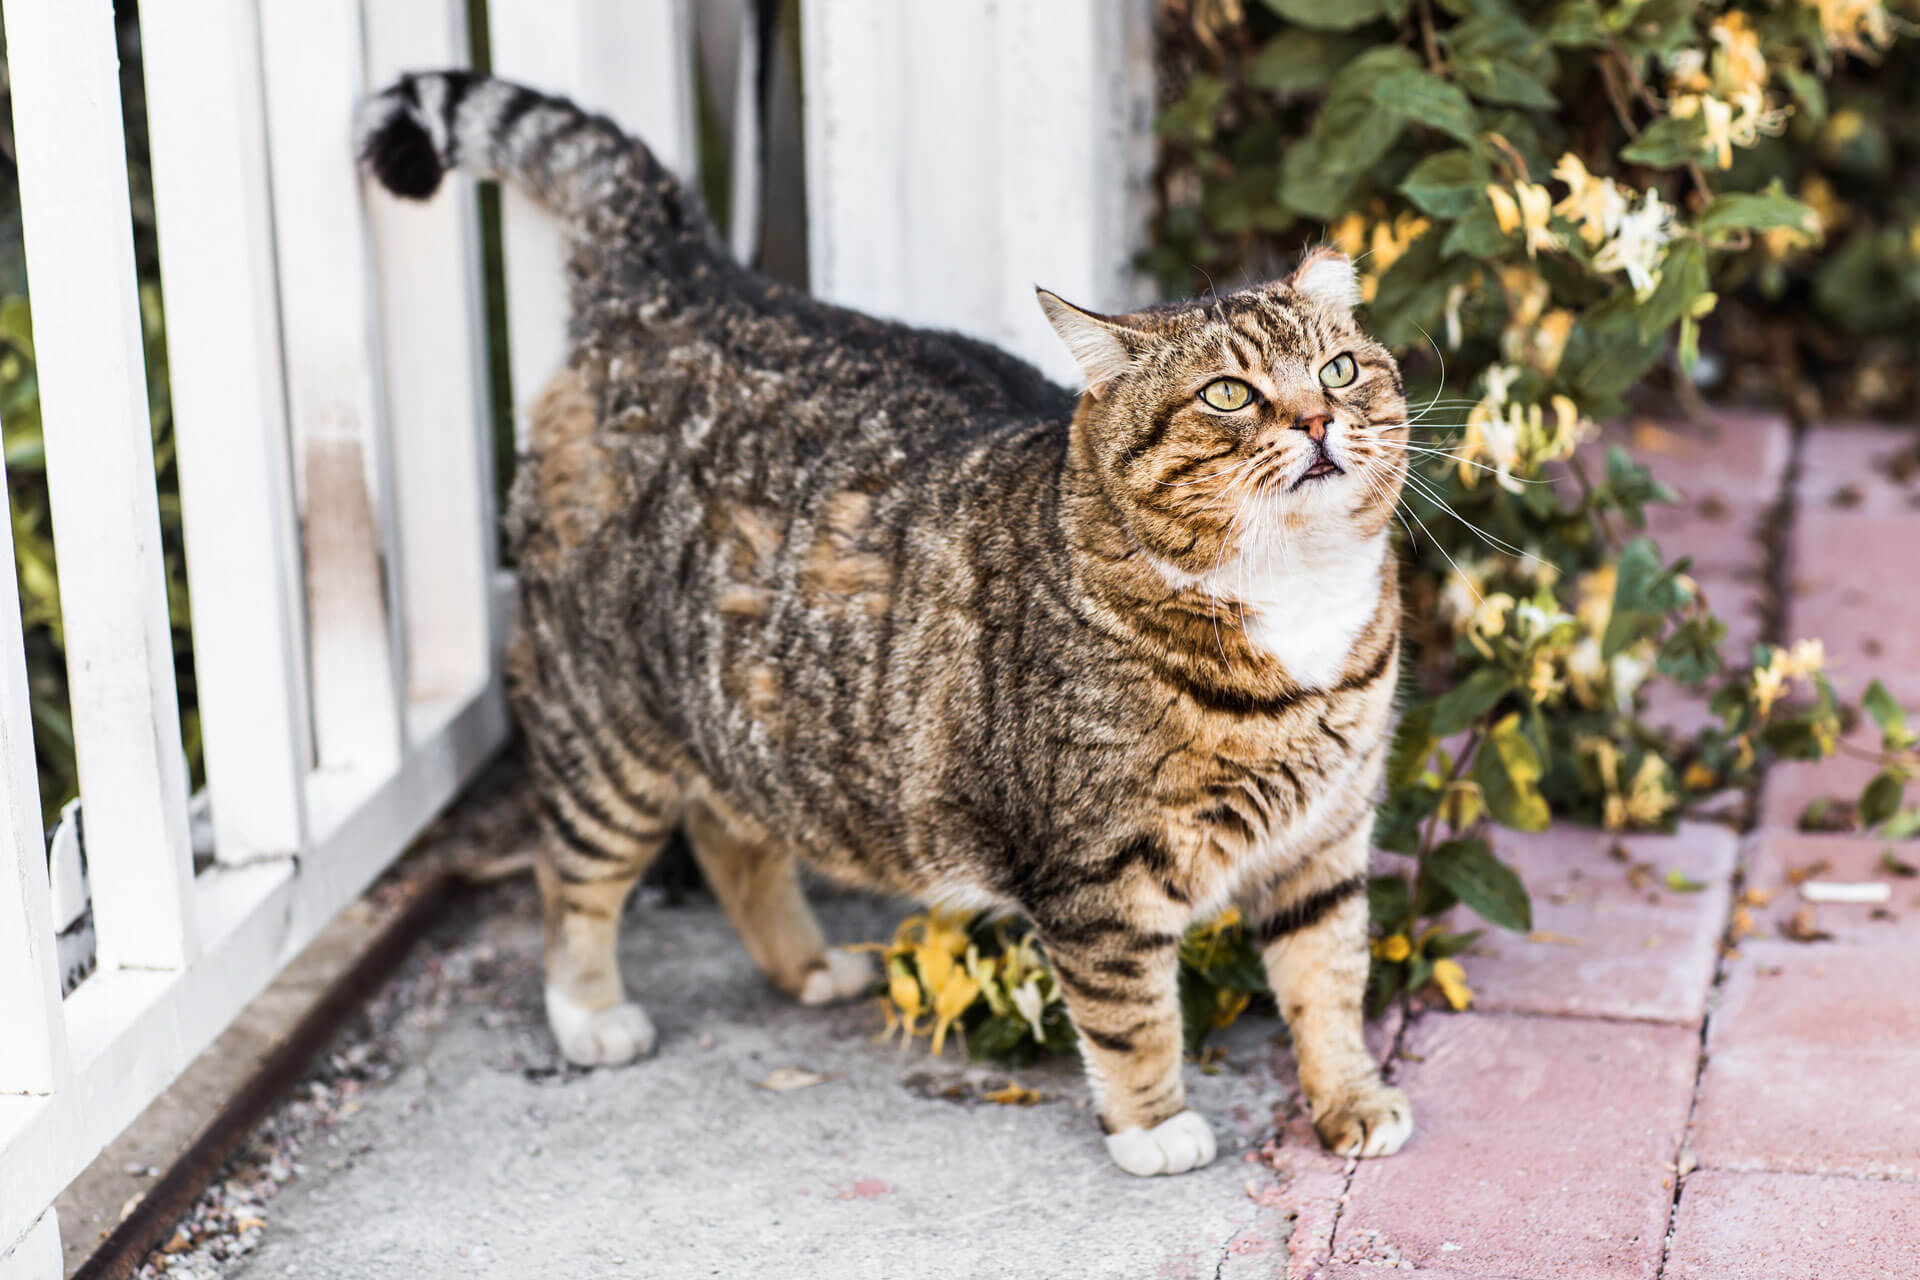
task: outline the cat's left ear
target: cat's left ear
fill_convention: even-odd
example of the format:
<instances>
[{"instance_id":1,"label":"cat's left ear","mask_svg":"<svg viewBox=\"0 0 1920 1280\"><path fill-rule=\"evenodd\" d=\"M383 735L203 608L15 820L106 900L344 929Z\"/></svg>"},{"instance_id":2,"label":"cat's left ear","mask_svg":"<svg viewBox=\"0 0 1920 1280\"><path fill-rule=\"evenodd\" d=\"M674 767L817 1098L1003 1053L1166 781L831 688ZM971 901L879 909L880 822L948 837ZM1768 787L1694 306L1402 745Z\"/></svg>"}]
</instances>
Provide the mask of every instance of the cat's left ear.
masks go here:
<instances>
[{"instance_id":1,"label":"cat's left ear","mask_svg":"<svg viewBox=\"0 0 1920 1280\"><path fill-rule=\"evenodd\" d=\"M1351 259L1344 253L1323 246L1308 251L1287 281L1295 293L1333 309L1350 312L1361 300L1357 277Z\"/></svg>"},{"instance_id":2,"label":"cat's left ear","mask_svg":"<svg viewBox=\"0 0 1920 1280\"><path fill-rule=\"evenodd\" d=\"M1098 400L1111 382L1129 369L1145 342L1145 336L1116 318L1102 315L1076 307L1047 290L1035 287L1038 300L1049 321L1079 365L1086 382L1086 391Z\"/></svg>"}]
</instances>

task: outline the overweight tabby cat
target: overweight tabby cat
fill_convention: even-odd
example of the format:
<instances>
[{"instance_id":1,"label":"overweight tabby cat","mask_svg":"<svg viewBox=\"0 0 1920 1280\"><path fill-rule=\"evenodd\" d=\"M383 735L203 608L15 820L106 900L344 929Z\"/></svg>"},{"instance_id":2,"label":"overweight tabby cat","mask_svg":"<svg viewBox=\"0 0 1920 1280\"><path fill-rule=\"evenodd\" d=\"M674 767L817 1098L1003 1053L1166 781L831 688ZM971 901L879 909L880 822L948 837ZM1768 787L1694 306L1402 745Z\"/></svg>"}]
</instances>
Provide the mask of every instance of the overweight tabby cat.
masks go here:
<instances>
[{"instance_id":1,"label":"overweight tabby cat","mask_svg":"<svg viewBox=\"0 0 1920 1280\"><path fill-rule=\"evenodd\" d=\"M654 1029L623 988L615 947L622 902L679 824L756 963L777 986L809 1004L862 993L873 979L864 958L828 948L800 889L796 864L946 908L1024 913L1035 925L1066 997L1113 1160L1131 1174L1180 1173L1213 1160L1216 1140L1183 1096L1176 945L1186 927L1236 903L1257 931L1319 1135L1336 1152L1392 1154L1412 1131L1407 1099L1382 1083L1361 1039L1371 802L1388 745L1398 646L1397 574L1387 532L1406 467L1406 411L1396 363L1354 325L1354 272L1344 256L1318 249L1285 281L1128 315L1097 316L1042 291L1038 299L1086 377L1078 401L1023 362L968 338L913 329L824 304L735 264L697 201L639 142L573 104L494 79L450 73L409 75L364 107L363 160L393 193L423 199L451 167L515 183L562 221L570 237L571 361L540 399L507 514L522 589L510 687L538 779L548 1018L564 1054L578 1063L621 1064L653 1048Z\"/></svg>"}]
</instances>

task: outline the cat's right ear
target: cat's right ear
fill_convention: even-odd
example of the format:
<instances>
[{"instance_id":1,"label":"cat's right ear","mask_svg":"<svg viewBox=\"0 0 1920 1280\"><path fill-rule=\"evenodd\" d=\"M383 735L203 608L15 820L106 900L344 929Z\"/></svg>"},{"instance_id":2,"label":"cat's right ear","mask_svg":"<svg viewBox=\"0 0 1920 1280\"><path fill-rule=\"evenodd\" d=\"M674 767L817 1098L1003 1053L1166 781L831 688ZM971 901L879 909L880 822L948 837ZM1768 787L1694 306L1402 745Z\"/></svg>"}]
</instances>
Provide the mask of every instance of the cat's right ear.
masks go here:
<instances>
[{"instance_id":1,"label":"cat's right ear","mask_svg":"<svg viewBox=\"0 0 1920 1280\"><path fill-rule=\"evenodd\" d=\"M1078 364L1085 379L1087 392L1098 399L1112 381L1130 368L1144 336L1113 318L1077 308L1046 289L1035 287L1038 300L1049 321Z\"/></svg>"}]
</instances>

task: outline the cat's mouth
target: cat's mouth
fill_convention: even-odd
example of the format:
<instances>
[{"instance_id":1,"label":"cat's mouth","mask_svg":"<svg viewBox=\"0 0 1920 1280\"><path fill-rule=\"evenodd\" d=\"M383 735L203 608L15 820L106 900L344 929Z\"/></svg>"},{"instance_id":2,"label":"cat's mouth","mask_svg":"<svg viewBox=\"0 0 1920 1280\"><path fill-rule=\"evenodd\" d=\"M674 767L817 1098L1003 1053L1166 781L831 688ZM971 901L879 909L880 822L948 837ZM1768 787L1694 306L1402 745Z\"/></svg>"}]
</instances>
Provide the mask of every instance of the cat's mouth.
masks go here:
<instances>
[{"instance_id":1,"label":"cat's mouth","mask_svg":"<svg viewBox=\"0 0 1920 1280\"><path fill-rule=\"evenodd\" d=\"M1335 475L1344 474L1344 469L1337 464L1323 447L1314 461L1293 484L1290 488L1297 489L1308 483Z\"/></svg>"}]
</instances>

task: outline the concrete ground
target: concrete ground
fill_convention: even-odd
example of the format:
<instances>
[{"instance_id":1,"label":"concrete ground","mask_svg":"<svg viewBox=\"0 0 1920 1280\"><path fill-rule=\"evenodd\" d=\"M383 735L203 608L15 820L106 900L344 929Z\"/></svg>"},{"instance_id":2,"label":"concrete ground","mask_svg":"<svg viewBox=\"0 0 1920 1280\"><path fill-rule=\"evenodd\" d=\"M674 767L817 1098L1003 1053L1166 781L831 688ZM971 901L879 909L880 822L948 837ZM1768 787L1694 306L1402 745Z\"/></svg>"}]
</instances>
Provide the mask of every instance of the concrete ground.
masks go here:
<instances>
[{"instance_id":1,"label":"concrete ground","mask_svg":"<svg viewBox=\"0 0 1920 1280\"><path fill-rule=\"evenodd\" d=\"M538 924L531 886L513 880L461 906L190 1219L147 1273L184 1277L681 1276L882 1277L1373 1277L1397 1270L1446 1279L1796 1280L1920 1276L1920 883L1884 860L1880 841L1794 830L1808 799L1859 790L1859 768L1846 760L1775 768L1745 824L1687 823L1675 835L1613 837L1571 830L1497 840L1534 892L1536 934L1492 937L1465 964L1478 998L1471 1013L1416 1010L1373 1031L1390 1075L1413 1097L1417 1132L1401 1155L1356 1166L1323 1154L1297 1112L1291 1057L1274 1021L1242 1020L1211 1075L1190 1063L1192 1096L1223 1136L1221 1159L1187 1177L1135 1181L1108 1165L1074 1063L1010 1072L1044 1099L1034 1108L999 1107L980 1098L1010 1074L874 1042L881 1020L872 1002L823 1011L795 1008L766 988L709 900L639 903L624 934L626 970L663 1035L659 1057L632 1068L581 1073L560 1067L539 1013ZM1876 673L1920 708L1920 594L1892 589L1920 529L1920 483L1894 457L1914 436L1829 427L1797 455L1781 423L1729 419L1715 440L1649 435L1641 449L1687 500L1658 519L1668 550L1693 549L1700 583L1747 640L1822 635L1845 693ZM1887 904L1814 907L1817 941L1794 941L1800 879L1824 862L1819 879L1887 883ZM899 909L844 896L823 904L836 940L886 937ZM825 1077L798 1090L764 1087L785 1067ZM1701 708L1666 698L1658 713L1684 724Z\"/></svg>"}]
</instances>

